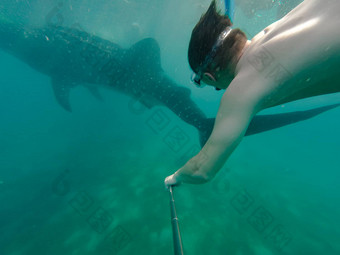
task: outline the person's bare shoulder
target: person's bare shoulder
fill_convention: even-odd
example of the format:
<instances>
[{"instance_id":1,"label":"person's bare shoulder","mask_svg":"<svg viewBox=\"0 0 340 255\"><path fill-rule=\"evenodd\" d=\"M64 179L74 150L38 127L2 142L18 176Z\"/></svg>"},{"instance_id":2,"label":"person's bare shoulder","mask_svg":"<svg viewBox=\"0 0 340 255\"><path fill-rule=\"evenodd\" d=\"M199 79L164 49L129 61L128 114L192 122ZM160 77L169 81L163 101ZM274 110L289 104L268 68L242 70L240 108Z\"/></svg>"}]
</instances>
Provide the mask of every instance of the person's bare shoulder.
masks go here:
<instances>
[{"instance_id":1,"label":"person's bare shoulder","mask_svg":"<svg viewBox=\"0 0 340 255\"><path fill-rule=\"evenodd\" d=\"M222 110L229 112L230 110L237 109L237 111L245 110L249 112L254 112L255 114L259 111L263 109L265 105L266 94L268 94L269 82L255 70L246 65L237 75L231 83L222 97L221 106L226 110Z\"/></svg>"}]
</instances>

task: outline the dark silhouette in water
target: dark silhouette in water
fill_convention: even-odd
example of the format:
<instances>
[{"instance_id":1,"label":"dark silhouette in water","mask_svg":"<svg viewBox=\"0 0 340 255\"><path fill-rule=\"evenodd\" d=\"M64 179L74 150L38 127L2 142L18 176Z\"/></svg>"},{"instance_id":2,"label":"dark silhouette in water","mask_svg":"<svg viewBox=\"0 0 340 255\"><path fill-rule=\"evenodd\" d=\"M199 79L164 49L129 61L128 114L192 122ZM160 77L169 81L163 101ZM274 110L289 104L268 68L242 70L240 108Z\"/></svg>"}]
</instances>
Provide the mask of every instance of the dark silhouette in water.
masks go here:
<instances>
[{"instance_id":1,"label":"dark silhouette in water","mask_svg":"<svg viewBox=\"0 0 340 255\"><path fill-rule=\"evenodd\" d=\"M246 132L245 136L247 136L267 131L288 125L293 124L297 122L309 119L318 115L324 112L340 106L340 104L334 104L332 105L326 106L304 111L298 111L287 113L275 114L261 115L257 115L251 122Z\"/></svg>"},{"instance_id":2,"label":"dark silhouette in water","mask_svg":"<svg viewBox=\"0 0 340 255\"><path fill-rule=\"evenodd\" d=\"M134 98L149 108L159 105L166 106L185 122L197 128L199 132L201 145L203 145L209 137L213 127L214 119L208 119L191 98L189 89L177 85L165 74L161 67L160 50L156 41L151 38L141 40L128 49L124 49L116 44L80 30L56 26L37 29L27 28L18 25L0 15L0 47L23 61L36 70L51 77L52 86L58 103L67 111L71 111L71 106L69 100L70 89L78 85L84 85L96 98L101 99L98 89L99 86L105 86L117 90ZM310 118L338 105L308 111L274 115L264 115L255 117L249 127L246 135L255 134Z\"/></svg>"}]
</instances>

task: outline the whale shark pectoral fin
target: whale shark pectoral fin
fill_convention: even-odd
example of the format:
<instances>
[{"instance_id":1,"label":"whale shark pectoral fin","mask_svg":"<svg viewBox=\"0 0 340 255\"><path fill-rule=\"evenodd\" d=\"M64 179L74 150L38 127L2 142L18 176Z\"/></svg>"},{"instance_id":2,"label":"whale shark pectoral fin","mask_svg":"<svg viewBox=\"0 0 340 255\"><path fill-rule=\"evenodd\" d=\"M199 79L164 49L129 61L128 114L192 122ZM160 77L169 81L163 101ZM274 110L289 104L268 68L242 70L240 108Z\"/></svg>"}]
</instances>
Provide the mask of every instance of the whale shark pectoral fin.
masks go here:
<instances>
[{"instance_id":1,"label":"whale shark pectoral fin","mask_svg":"<svg viewBox=\"0 0 340 255\"><path fill-rule=\"evenodd\" d=\"M151 96L147 95L142 95L138 100L139 102L149 109L153 108L155 106L161 105L161 103L156 99Z\"/></svg>"},{"instance_id":2,"label":"whale shark pectoral fin","mask_svg":"<svg viewBox=\"0 0 340 255\"><path fill-rule=\"evenodd\" d=\"M67 111L72 112L71 106L69 100L69 96L71 85L62 81L52 79L52 85L55 97L60 106L61 106Z\"/></svg>"},{"instance_id":3,"label":"whale shark pectoral fin","mask_svg":"<svg viewBox=\"0 0 340 255\"><path fill-rule=\"evenodd\" d=\"M102 96L99 92L99 89L97 87L91 86L86 86L86 87L95 98L99 101L103 102L104 100Z\"/></svg>"}]
</instances>

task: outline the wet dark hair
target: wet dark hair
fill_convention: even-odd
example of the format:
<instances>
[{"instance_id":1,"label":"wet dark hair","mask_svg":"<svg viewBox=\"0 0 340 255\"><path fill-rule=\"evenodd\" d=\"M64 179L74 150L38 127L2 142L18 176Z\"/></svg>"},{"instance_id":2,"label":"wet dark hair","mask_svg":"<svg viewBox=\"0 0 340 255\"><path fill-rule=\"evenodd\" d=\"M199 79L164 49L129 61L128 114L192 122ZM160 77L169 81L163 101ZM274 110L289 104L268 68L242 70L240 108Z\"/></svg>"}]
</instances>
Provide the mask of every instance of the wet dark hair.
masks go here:
<instances>
[{"instance_id":1,"label":"wet dark hair","mask_svg":"<svg viewBox=\"0 0 340 255\"><path fill-rule=\"evenodd\" d=\"M222 31L226 29L227 26L231 27L232 23L228 17L220 14L216 10L216 2L213 0L210 5L207 11L200 19L192 31L188 52L188 58L191 69L197 73L200 67L203 63L206 57L212 49ZM247 39L246 35L239 29L233 29L223 43L218 49L213 62L216 64L214 68L220 67L221 70L229 67L230 64L235 63L240 52L246 43ZM211 65L208 65L206 71L212 71Z\"/></svg>"}]
</instances>

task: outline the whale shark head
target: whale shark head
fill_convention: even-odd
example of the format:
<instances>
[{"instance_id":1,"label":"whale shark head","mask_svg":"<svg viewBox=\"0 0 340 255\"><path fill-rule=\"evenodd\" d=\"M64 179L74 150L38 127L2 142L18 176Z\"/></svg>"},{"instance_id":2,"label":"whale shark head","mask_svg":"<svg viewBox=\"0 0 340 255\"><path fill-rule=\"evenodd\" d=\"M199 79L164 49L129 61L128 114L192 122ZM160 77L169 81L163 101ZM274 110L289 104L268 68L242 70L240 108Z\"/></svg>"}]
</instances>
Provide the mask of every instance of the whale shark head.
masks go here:
<instances>
[{"instance_id":1,"label":"whale shark head","mask_svg":"<svg viewBox=\"0 0 340 255\"><path fill-rule=\"evenodd\" d=\"M0 29L2 29L6 27L7 26L19 26L19 24L14 22L12 19L7 16L4 12L0 10Z\"/></svg>"},{"instance_id":2,"label":"whale shark head","mask_svg":"<svg viewBox=\"0 0 340 255\"><path fill-rule=\"evenodd\" d=\"M4 24L13 23L10 19L8 19L0 10L0 24Z\"/></svg>"},{"instance_id":3,"label":"whale shark head","mask_svg":"<svg viewBox=\"0 0 340 255\"><path fill-rule=\"evenodd\" d=\"M18 23L16 23L5 15L4 13L0 11L0 47L5 50L10 50L12 45L15 44L22 33L23 29L22 25Z\"/></svg>"}]
</instances>

